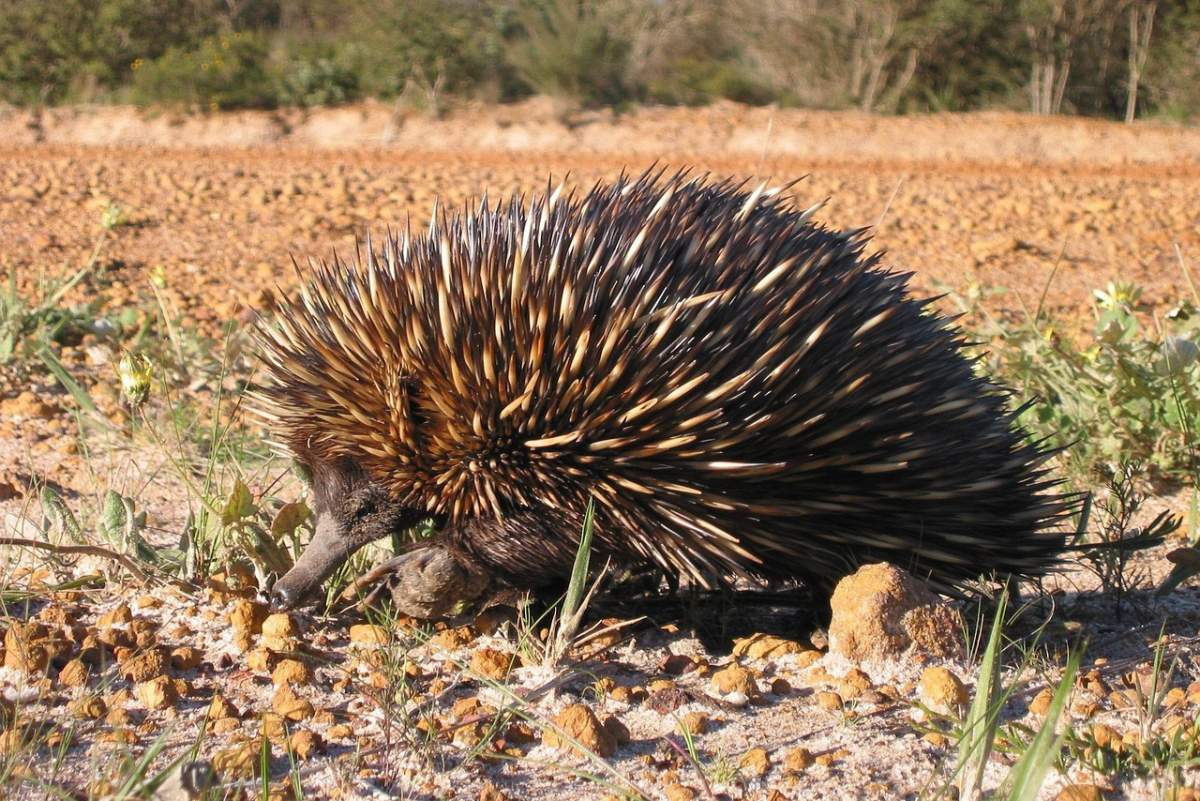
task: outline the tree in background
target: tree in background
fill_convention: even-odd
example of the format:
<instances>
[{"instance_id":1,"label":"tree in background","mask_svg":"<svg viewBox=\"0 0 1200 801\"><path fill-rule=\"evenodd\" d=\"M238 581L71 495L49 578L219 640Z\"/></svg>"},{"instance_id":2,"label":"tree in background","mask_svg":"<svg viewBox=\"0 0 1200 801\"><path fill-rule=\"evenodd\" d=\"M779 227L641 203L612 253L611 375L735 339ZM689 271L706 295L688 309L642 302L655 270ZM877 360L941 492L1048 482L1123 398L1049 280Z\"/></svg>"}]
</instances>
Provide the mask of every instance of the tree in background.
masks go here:
<instances>
[{"instance_id":1,"label":"tree in background","mask_svg":"<svg viewBox=\"0 0 1200 801\"><path fill-rule=\"evenodd\" d=\"M744 102L894 112L1003 108L1124 118L1163 116L1186 120L1200 114L1200 0L140 0L0 0L0 100L11 103L122 102L207 108L329 105L373 97L436 113L466 97L502 102L533 94L553 95L564 109L648 102L697 105L723 98Z\"/></svg>"},{"instance_id":2,"label":"tree in background","mask_svg":"<svg viewBox=\"0 0 1200 801\"><path fill-rule=\"evenodd\" d=\"M1020 7L1025 30L1031 49L1030 78L1029 87L1031 110L1039 114L1057 114L1061 111L1074 61L1082 42L1100 27L1100 23L1112 13L1112 0L1021 0Z\"/></svg>"},{"instance_id":3,"label":"tree in background","mask_svg":"<svg viewBox=\"0 0 1200 801\"><path fill-rule=\"evenodd\" d=\"M915 0L847 0L843 5L852 46L848 93L863 111L874 111L880 98L884 98L883 108L893 108L909 87L916 70L921 51L926 43L936 38L936 30L931 30L929 8L934 4Z\"/></svg>"},{"instance_id":4,"label":"tree in background","mask_svg":"<svg viewBox=\"0 0 1200 801\"><path fill-rule=\"evenodd\" d=\"M1129 72L1125 118L1125 123L1131 123L1135 120L1139 82L1149 53L1154 20L1158 4L1157 0L1129 0L1128 7L1129 46L1128 59Z\"/></svg>"}]
</instances>

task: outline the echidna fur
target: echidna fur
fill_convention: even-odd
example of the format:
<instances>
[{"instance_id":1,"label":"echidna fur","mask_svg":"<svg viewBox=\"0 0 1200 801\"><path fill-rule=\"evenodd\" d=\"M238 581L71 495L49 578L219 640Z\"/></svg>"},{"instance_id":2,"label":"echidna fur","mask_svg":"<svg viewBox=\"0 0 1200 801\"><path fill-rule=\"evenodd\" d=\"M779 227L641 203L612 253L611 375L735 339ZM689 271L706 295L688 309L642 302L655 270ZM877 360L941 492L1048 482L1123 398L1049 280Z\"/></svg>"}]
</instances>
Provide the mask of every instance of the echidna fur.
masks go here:
<instances>
[{"instance_id":1,"label":"echidna fur","mask_svg":"<svg viewBox=\"0 0 1200 801\"><path fill-rule=\"evenodd\" d=\"M962 333L929 304L906 294L909 276L880 267L880 254L865 252L866 231L837 232L815 223L778 191L661 172L596 185L582 196L557 190L451 215L436 211L426 234L392 235L345 260L314 265L300 299L283 303L260 337L267 378L256 400L281 446L317 473L356 474L339 482L372 487L395 512L368 533L352 534L354 515L317 491L317 513L340 518L329 530L355 542L432 515L442 527L436 540L471 570L521 586L535 586L568 576L588 500L596 505L596 550L627 563L649 563L705 587L738 577L800 580L826 587L864 562L890 561L948 591L989 572L1035 577L1052 568L1065 543L1059 523L1074 507L1044 466L1049 453L1028 441L1004 390L976 372Z\"/></svg>"}]
</instances>

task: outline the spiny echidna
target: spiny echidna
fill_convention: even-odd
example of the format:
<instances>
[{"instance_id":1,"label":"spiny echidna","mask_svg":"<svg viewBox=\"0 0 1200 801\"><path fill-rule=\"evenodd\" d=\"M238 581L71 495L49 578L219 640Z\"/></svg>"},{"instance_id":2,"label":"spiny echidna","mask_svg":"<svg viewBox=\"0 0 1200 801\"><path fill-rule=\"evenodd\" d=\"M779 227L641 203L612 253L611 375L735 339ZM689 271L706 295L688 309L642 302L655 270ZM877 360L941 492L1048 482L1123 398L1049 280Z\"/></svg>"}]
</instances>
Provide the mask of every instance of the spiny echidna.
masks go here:
<instances>
[{"instance_id":1,"label":"spiny echidna","mask_svg":"<svg viewBox=\"0 0 1200 801\"><path fill-rule=\"evenodd\" d=\"M280 442L312 473L316 519L314 539L273 592L278 605L293 606L363 544L433 516L441 532L403 561L396 600L410 615L439 615L493 579L533 588L569 576L589 499L596 505L596 552L629 563L649 563L705 587L737 577L802 580L824 588L866 561L891 561L948 590L988 572L1039 576L1052 566L1065 543L1054 525L1073 508L1042 466L1048 454L1029 443L1006 404L1008 393L974 372L962 334L928 304L906 294L909 275L888 271L864 251L865 231L837 232L814 223L779 191L658 173L596 186L581 197L558 189L525 203L519 198L454 216L436 212L424 236L391 236L345 263L337 258L314 267L301 299L281 305L276 323L260 331L267 377L256 402Z\"/></svg>"}]
</instances>

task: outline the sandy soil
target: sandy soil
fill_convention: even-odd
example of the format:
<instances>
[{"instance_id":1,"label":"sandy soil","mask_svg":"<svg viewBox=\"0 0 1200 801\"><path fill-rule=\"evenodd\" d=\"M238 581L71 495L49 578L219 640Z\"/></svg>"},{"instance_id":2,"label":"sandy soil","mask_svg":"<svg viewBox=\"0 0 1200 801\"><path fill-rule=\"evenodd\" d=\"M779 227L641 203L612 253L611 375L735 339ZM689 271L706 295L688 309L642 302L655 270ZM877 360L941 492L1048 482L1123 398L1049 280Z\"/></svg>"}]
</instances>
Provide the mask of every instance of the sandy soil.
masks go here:
<instances>
[{"instance_id":1,"label":"sandy soil","mask_svg":"<svg viewBox=\"0 0 1200 801\"><path fill-rule=\"evenodd\" d=\"M1191 263L1200 252L1200 130L1000 114L896 119L722 106L705 110L647 110L618 118L598 113L565 119L543 103L461 112L439 122L376 105L313 113L254 113L188 118L103 109L0 113L0 274L15 274L19 291L36 295L49 279L77 270L97 245L103 209L119 205L125 223L102 235L99 267L64 297L67 304L94 302L108 314L155 304L152 280L180 327L219 340L223 326L269 306L273 290L293 284L290 260L347 252L364 232L426 221L435 197L455 208L477 195L541 191L552 177L578 185L655 165L783 183L807 175L792 191L803 205L830 198L816 217L834 227L875 226L875 244L925 292L1004 287L986 301L993 311L1016 319L1040 297L1055 262L1060 266L1045 299L1052 309L1086 316L1090 291L1116 279L1139 283L1154 314L1185 294L1177 252ZM750 771L716 789L734 798L915 798L950 753L913 732L908 703L862 703L850 716L818 707L815 691L836 686L786 657L750 662L764 690L783 677L794 690L766 693L763 704L738 709L709 700L709 673L729 661L686 630L649 626L534 707L545 718L581 698L625 723L632 739L606 764L656 799L677 782L704 794L694 771L662 744L678 715L703 709L717 724L700 741L713 764L737 760L752 746L766 747L774 766L761 778ZM492 783L510 798L603 797L614 790L563 771L566 761L542 744L518 745L522 760L469 758L460 743L416 749L390 738L390 710L372 700L373 671L345 653L346 620L301 619L318 668L296 691L330 714L297 722L328 743L304 769L306 797L356 797L403 790L415 798L487 798ZM160 602L135 609L165 647L198 647L201 665L169 671L190 684L181 702L164 712L118 694L132 685L111 670L86 687L34 686L20 672L0 667L0 684L52 721L75 721L79 738L57 779L78 787L119 760L112 731L134 731L135 751L166 730L174 753L191 744L214 692L225 694L245 715L232 730L203 743L208 755L259 731L258 714L272 708L270 677L252 668L227 619L231 599L211 591L197 597L159 590ZM72 402L43 370L9 364L0 377L0 536L34 536L39 515L29 483L35 477L55 483L82 510L110 486L135 497L163 543L176 536L188 511L167 452L119 433L96 434L80 448ZM1163 603L1141 595L1129 616L1115 621L1110 606L1074 594L1089 581L1079 572L1063 582L1065 618L1084 626L1112 684L1149 659L1147 648L1169 611L1180 687L1195 679L1191 637L1200 621L1194 590ZM474 696L496 704L495 690L455 678L479 648L513 651L512 640L469 633L467 641L413 650L419 692L449 686L434 708L449 721L454 701ZM64 349L63 361L115 420L113 351L91 336ZM690 692L684 705L666 713L638 699L584 691L605 676L632 688L666 677ZM98 692L131 711L128 721L76 720L66 703ZM88 626L122 601L111 589L65 602L73 619ZM1081 776L1071 778L1108 785L1111 798L1160 798L1153 781ZM871 676L910 700L919 670L910 666ZM793 776L782 768L786 753L801 746L831 759ZM661 667L670 654L689 654L705 669L668 678ZM211 402L220 377L201 376L180 391ZM520 668L509 683L513 689L537 687L548 675L536 668ZM1098 719L1126 729L1134 717L1101 699ZM31 557L12 553L9 585L18 586ZM259 492L283 469L277 465L249 482ZM828 657L817 666L838 677L848 668ZM274 776L287 772L286 752L275 746ZM1020 696L1013 714L1023 716L1038 684ZM250 374L238 353L235 378ZM1162 559L1147 564L1161 576ZM971 665L954 664L969 679Z\"/></svg>"}]
</instances>

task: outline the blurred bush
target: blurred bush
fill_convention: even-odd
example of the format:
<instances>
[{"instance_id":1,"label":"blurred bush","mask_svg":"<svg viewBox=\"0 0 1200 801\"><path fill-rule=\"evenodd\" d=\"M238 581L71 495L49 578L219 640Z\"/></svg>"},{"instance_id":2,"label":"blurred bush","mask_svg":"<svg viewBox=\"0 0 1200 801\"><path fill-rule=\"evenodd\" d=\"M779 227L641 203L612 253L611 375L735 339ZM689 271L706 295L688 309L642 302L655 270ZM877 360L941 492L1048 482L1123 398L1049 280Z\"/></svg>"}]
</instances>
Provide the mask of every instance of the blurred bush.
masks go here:
<instances>
[{"instance_id":1,"label":"blurred bush","mask_svg":"<svg viewBox=\"0 0 1200 801\"><path fill-rule=\"evenodd\" d=\"M631 33L632 17L640 12L642 4L633 0L597 0L590 2L575 0L534 0L518 7L518 31L506 43L506 54L521 80L535 92L586 106L615 106L635 98L637 91L631 80L630 56L632 51Z\"/></svg>"},{"instance_id":2,"label":"blurred bush","mask_svg":"<svg viewBox=\"0 0 1200 801\"><path fill-rule=\"evenodd\" d=\"M220 34L202 39L195 47L173 47L153 60L134 63L130 94L134 101L143 104L184 105L213 110L252 107L267 107L275 105L280 95L280 88L269 60L269 47L264 34L239 32L232 34Z\"/></svg>"},{"instance_id":3,"label":"blurred bush","mask_svg":"<svg viewBox=\"0 0 1200 801\"><path fill-rule=\"evenodd\" d=\"M282 105L305 107L340 105L360 97L360 74L337 48L314 47L302 48L298 47L289 52L284 63L279 69L278 99Z\"/></svg>"}]
</instances>

